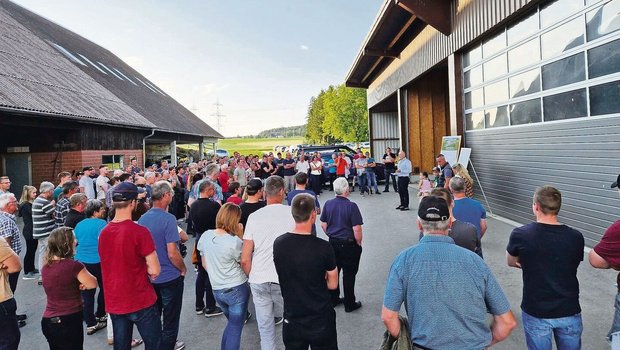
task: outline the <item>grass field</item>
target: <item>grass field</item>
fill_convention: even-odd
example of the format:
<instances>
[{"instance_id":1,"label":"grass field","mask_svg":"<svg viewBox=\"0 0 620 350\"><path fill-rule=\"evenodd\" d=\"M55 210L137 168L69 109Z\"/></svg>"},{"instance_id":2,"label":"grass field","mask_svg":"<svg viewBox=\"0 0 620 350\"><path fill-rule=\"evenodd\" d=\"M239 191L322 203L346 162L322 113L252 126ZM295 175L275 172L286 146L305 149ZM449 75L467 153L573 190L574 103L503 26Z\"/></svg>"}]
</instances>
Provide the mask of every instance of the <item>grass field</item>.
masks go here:
<instances>
[{"instance_id":1,"label":"grass field","mask_svg":"<svg viewBox=\"0 0 620 350\"><path fill-rule=\"evenodd\" d=\"M291 138L264 138L259 139L255 138L229 138L220 140L217 145L218 149L225 149L231 154L236 151L243 155L256 154L261 154L265 152L273 151L273 146L285 146L290 147L290 146L304 143L304 139L301 137L293 137ZM191 145L187 145L189 149L197 149L197 146Z\"/></svg>"}]
</instances>

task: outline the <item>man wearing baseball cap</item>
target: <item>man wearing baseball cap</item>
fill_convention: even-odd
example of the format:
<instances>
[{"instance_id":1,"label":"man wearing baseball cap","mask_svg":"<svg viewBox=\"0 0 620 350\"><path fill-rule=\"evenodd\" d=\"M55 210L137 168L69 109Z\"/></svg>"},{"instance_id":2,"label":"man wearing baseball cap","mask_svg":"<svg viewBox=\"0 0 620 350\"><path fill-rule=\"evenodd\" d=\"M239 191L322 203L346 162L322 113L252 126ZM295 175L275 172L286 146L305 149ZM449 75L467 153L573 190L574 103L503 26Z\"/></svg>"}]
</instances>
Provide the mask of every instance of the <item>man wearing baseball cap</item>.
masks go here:
<instances>
[{"instance_id":1,"label":"man wearing baseball cap","mask_svg":"<svg viewBox=\"0 0 620 350\"><path fill-rule=\"evenodd\" d=\"M241 212L240 224L241 222L245 228L249 216L254 212L266 206L266 203L263 199L263 183L259 178L255 178L250 180L246 186L245 191L247 195L247 200L240 204Z\"/></svg>"},{"instance_id":2,"label":"man wearing baseball cap","mask_svg":"<svg viewBox=\"0 0 620 350\"><path fill-rule=\"evenodd\" d=\"M431 196L422 198L418 211L418 228L424 232L424 236L418 245L406 249L395 258L389 272L381 317L391 336L397 338L401 329L398 314L402 304L406 304L406 312L409 317L409 329L414 348L429 349L484 349L507 338L516 324L507 299L498 283L488 267L480 257L473 252L457 246L449 235L450 213L446 201L442 198ZM494 316L490 328L487 321L487 310Z\"/></svg>"},{"instance_id":3,"label":"man wearing baseball cap","mask_svg":"<svg viewBox=\"0 0 620 350\"><path fill-rule=\"evenodd\" d=\"M135 323L144 341L145 349L158 349L162 338L162 326L159 312L156 305L157 297L154 289L149 279L156 280L161 270L153 239L148 229L132 221L132 213L136 206L138 195L138 187L131 182L122 182L115 188L112 199L115 212L114 218L105 227L102 231L99 238L99 251L104 288L106 295L106 309L113 321L114 349L129 349L131 344L133 327Z\"/></svg>"},{"instance_id":4,"label":"man wearing baseball cap","mask_svg":"<svg viewBox=\"0 0 620 350\"><path fill-rule=\"evenodd\" d=\"M605 232L599 243L589 252L589 262L594 268L620 270L620 219L609 227ZM608 340L611 341L616 337L620 337L620 272L617 277L618 294L616 296L614 317L611 328L607 335ZM620 174L615 181L611 184L611 188L617 190L620 195L619 182L620 184Z\"/></svg>"}]
</instances>

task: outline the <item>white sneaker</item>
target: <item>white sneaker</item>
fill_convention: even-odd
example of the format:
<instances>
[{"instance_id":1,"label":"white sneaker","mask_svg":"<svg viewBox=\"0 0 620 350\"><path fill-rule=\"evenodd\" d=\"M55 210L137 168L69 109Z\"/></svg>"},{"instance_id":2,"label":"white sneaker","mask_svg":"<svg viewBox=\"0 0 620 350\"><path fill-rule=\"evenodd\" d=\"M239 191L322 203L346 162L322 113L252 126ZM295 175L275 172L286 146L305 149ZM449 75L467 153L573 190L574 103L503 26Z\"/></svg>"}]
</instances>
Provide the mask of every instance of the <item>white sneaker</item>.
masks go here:
<instances>
[{"instance_id":1,"label":"white sneaker","mask_svg":"<svg viewBox=\"0 0 620 350\"><path fill-rule=\"evenodd\" d=\"M175 344L175 345L174 349L177 350L181 350L185 348L185 343L183 341L179 341L177 340Z\"/></svg>"}]
</instances>

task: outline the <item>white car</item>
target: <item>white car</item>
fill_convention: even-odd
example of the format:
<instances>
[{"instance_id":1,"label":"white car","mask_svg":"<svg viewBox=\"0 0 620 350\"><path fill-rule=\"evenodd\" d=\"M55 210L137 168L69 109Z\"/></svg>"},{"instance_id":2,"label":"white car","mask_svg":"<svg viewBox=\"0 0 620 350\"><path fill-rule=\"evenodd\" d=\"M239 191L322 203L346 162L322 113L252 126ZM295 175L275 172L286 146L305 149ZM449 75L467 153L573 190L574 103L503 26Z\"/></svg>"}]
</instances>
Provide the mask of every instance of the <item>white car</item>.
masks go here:
<instances>
[{"instance_id":1,"label":"white car","mask_svg":"<svg viewBox=\"0 0 620 350\"><path fill-rule=\"evenodd\" d=\"M220 158L227 157L229 157L229 153L227 150L221 149L216 149L215 151L216 156ZM214 152L213 150L210 150L206 152L208 155L212 155Z\"/></svg>"}]
</instances>

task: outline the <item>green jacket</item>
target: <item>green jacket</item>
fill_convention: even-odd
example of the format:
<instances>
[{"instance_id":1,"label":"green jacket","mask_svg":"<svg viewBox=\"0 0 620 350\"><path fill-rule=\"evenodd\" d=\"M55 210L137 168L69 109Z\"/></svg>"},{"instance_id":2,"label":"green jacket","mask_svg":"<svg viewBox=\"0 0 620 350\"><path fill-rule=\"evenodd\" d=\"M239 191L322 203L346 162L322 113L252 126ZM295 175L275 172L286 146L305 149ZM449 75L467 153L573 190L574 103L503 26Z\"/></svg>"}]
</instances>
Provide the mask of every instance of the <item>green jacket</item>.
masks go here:
<instances>
[{"instance_id":1,"label":"green jacket","mask_svg":"<svg viewBox=\"0 0 620 350\"><path fill-rule=\"evenodd\" d=\"M399 315L399 320L401 325L400 332L398 338L394 338L386 330L383 336L383 340L379 350L412 350L413 348L412 342L410 336L408 321L404 316Z\"/></svg>"}]
</instances>

